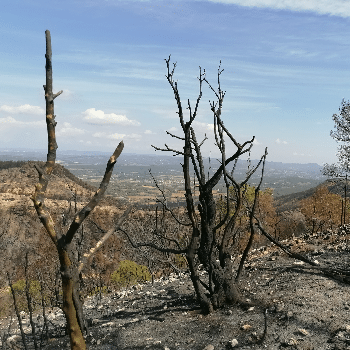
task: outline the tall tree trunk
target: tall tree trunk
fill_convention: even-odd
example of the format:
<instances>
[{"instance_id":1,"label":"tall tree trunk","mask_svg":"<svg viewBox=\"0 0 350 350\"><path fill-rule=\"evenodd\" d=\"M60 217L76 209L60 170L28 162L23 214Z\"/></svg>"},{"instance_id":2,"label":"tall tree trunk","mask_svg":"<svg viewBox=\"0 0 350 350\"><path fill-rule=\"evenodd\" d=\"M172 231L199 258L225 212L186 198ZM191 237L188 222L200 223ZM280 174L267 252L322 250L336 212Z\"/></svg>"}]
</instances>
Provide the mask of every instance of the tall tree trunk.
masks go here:
<instances>
[{"instance_id":1,"label":"tall tree trunk","mask_svg":"<svg viewBox=\"0 0 350 350\"><path fill-rule=\"evenodd\" d=\"M78 285L79 285L77 268L73 265L67 251L59 248L59 254L61 269L63 299L63 305L62 309L65 315L67 322L67 328L70 339L71 349L74 350L86 349L86 346L83 333L86 329L82 311L82 304L79 298Z\"/></svg>"},{"instance_id":2,"label":"tall tree trunk","mask_svg":"<svg viewBox=\"0 0 350 350\"><path fill-rule=\"evenodd\" d=\"M46 118L48 138L48 148L47 161L43 169L35 164L35 166L39 174L39 181L35 187L35 192L31 198L39 218L56 247L59 256L63 295L63 311L65 315L67 323L67 327L70 338L71 349L76 350L85 350L86 346L84 338L84 334L87 330L85 324L83 314L82 304L79 293L79 275L82 271L84 266L98 249L121 224L132 208L130 207L126 210L119 220L116 228L109 230L97 244L88 254L84 254L81 262L74 257L71 251L73 238L85 219L95 207L102 198L106 190L113 172L114 166L124 147L123 141L121 141L108 161L105 173L99 188L93 197L87 205L77 213L75 213L74 218L68 230L65 234L60 230L55 231L55 224L49 212L44 203L44 199L49 179L54 167L56 159L56 152L57 146L55 132L56 125L54 111L54 99L62 93L61 91L53 95L52 84L52 64L51 60L52 56L50 31L46 30L46 85L44 85L46 105Z\"/></svg>"}]
</instances>

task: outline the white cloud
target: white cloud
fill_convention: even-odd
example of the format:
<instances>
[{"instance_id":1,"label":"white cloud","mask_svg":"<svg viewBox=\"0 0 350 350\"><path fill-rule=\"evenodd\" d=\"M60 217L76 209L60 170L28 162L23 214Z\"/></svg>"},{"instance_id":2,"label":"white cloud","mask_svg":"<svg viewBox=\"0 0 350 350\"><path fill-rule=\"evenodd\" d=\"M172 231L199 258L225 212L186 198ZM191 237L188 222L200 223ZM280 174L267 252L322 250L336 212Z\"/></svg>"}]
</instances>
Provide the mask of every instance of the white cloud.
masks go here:
<instances>
[{"instance_id":1,"label":"white cloud","mask_svg":"<svg viewBox=\"0 0 350 350\"><path fill-rule=\"evenodd\" d=\"M173 132L175 132L179 129L175 127L171 127L168 131L172 133Z\"/></svg>"},{"instance_id":2,"label":"white cloud","mask_svg":"<svg viewBox=\"0 0 350 350\"><path fill-rule=\"evenodd\" d=\"M69 123L68 122L64 122L63 125L63 127L58 128L57 132L57 136L74 136L84 134L85 132L83 129L75 128Z\"/></svg>"},{"instance_id":3,"label":"white cloud","mask_svg":"<svg viewBox=\"0 0 350 350\"><path fill-rule=\"evenodd\" d=\"M214 129L214 124L205 123L196 121L193 121L192 125L193 125L195 132L196 130L204 132L207 131L213 131Z\"/></svg>"},{"instance_id":4,"label":"white cloud","mask_svg":"<svg viewBox=\"0 0 350 350\"><path fill-rule=\"evenodd\" d=\"M331 15L343 17L350 17L350 2L346 0L282 0L284 1L278 0L210 0L208 1L230 4L238 5L248 7L269 8L281 10L302 11L309 11L314 12L318 14L325 15Z\"/></svg>"},{"instance_id":5,"label":"white cloud","mask_svg":"<svg viewBox=\"0 0 350 350\"><path fill-rule=\"evenodd\" d=\"M275 141L276 144L287 144L287 142L279 139L278 137Z\"/></svg>"},{"instance_id":6,"label":"white cloud","mask_svg":"<svg viewBox=\"0 0 350 350\"><path fill-rule=\"evenodd\" d=\"M12 117L8 117L6 118L0 118L0 123L3 123L12 124L19 123Z\"/></svg>"},{"instance_id":7,"label":"white cloud","mask_svg":"<svg viewBox=\"0 0 350 350\"><path fill-rule=\"evenodd\" d=\"M27 104L16 107L7 105L3 105L0 107L0 111L12 114L26 114L41 115L45 114L45 110L38 106L32 106L28 104Z\"/></svg>"},{"instance_id":8,"label":"white cloud","mask_svg":"<svg viewBox=\"0 0 350 350\"><path fill-rule=\"evenodd\" d=\"M174 118L178 120L179 118L178 114L176 112L176 108L153 108L151 111L151 112L159 115L163 118L168 119L174 119Z\"/></svg>"},{"instance_id":9,"label":"white cloud","mask_svg":"<svg viewBox=\"0 0 350 350\"><path fill-rule=\"evenodd\" d=\"M91 135L94 137L99 138L105 137L106 133L104 132L97 132Z\"/></svg>"},{"instance_id":10,"label":"white cloud","mask_svg":"<svg viewBox=\"0 0 350 350\"><path fill-rule=\"evenodd\" d=\"M19 121L12 117L7 117L5 118L0 118L0 124L14 125L19 126L45 126L46 124L45 120L33 121L29 122L23 121Z\"/></svg>"},{"instance_id":11,"label":"white cloud","mask_svg":"<svg viewBox=\"0 0 350 350\"><path fill-rule=\"evenodd\" d=\"M95 108L91 108L86 110L86 111L82 113L84 116L84 120L92 124L104 125L107 124L130 125L137 126L141 124L137 121L128 119L125 115L118 115L114 113L107 114L105 113L101 110L96 110Z\"/></svg>"},{"instance_id":12,"label":"white cloud","mask_svg":"<svg viewBox=\"0 0 350 350\"><path fill-rule=\"evenodd\" d=\"M309 157L312 157L312 155L308 154L301 153L293 152L293 156Z\"/></svg>"},{"instance_id":13,"label":"white cloud","mask_svg":"<svg viewBox=\"0 0 350 350\"><path fill-rule=\"evenodd\" d=\"M157 134L155 133L150 130L145 130L144 134Z\"/></svg>"},{"instance_id":14,"label":"white cloud","mask_svg":"<svg viewBox=\"0 0 350 350\"><path fill-rule=\"evenodd\" d=\"M125 135L127 136L124 138L129 139L141 139L142 137L142 136L138 134L133 133L129 135Z\"/></svg>"},{"instance_id":15,"label":"white cloud","mask_svg":"<svg viewBox=\"0 0 350 350\"><path fill-rule=\"evenodd\" d=\"M135 133L129 134L121 134L117 133L111 134L108 135L107 133L103 132L97 132L92 135L92 136L98 138L105 138L115 140L127 139L131 139L138 140L142 138L142 135L136 134Z\"/></svg>"},{"instance_id":16,"label":"white cloud","mask_svg":"<svg viewBox=\"0 0 350 350\"><path fill-rule=\"evenodd\" d=\"M256 137L253 142L254 145L261 145L261 143L257 141Z\"/></svg>"},{"instance_id":17,"label":"white cloud","mask_svg":"<svg viewBox=\"0 0 350 350\"><path fill-rule=\"evenodd\" d=\"M74 94L71 90L67 89L63 89L63 93L60 95L59 99L62 100L69 100L73 99L74 95Z\"/></svg>"},{"instance_id":18,"label":"white cloud","mask_svg":"<svg viewBox=\"0 0 350 350\"><path fill-rule=\"evenodd\" d=\"M107 138L112 139L122 139L126 137L126 134L122 134L114 133L115 134L108 135Z\"/></svg>"}]
</instances>

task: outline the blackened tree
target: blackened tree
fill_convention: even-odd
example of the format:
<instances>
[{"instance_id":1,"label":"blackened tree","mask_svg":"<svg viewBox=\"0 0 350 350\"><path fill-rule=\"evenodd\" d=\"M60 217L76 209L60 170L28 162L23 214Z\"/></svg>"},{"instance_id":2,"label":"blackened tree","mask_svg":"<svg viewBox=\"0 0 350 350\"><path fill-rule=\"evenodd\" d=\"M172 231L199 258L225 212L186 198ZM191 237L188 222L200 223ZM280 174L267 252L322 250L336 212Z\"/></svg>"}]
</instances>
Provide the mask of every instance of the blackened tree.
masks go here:
<instances>
[{"instance_id":1,"label":"blackened tree","mask_svg":"<svg viewBox=\"0 0 350 350\"><path fill-rule=\"evenodd\" d=\"M259 185L255 187L254 198L250 206L246 208L249 218L250 236L242 257L235 270L231 258L231 254L239 255L238 251L232 251L232 247L237 237L236 223L241 209L244 205L244 194L248 181L260 166L264 167L267 149L257 165L249 170L245 179L240 182L236 181L233 175L236 163L241 156L250 153L255 137L243 143L239 143L225 126L221 118L222 108L225 92L221 90L220 81L220 76L223 71L219 65L218 72L218 87L216 91L206 79L205 72L200 69L199 79L199 94L193 111L189 99L187 105L189 117L186 122L184 115L184 110L179 93L177 83L174 79L175 63L171 69L170 57L166 59L167 71L166 78L172 88L177 105L177 111L182 132L181 137L167 131L167 134L183 143L183 149L179 150L171 148L167 145L163 148L152 146L157 150L170 152L183 158L182 168L184 180L187 219L181 222L169 206L163 195L162 206L173 215L174 220L186 226L190 233L188 239L180 241L170 234L156 232L150 242L136 242L129 233L125 232L134 247L149 247L167 254L181 254L186 258L197 298L203 312L208 313L226 304L241 303L246 303L238 288L238 278L242 269L244 261L252 244L256 230L253 222L258 195L262 181L263 169ZM198 142L194 127L194 123L202 95L202 87L203 83L207 84L218 100L209 104L213 113L215 141L221 155L220 166L211 177L206 171L201 148L207 137ZM225 213L219 217L217 207L217 201L214 197L214 188L223 177L226 188L226 198ZM195 202L194 190L191 183L191 175L193 171L199 191L199 202L198 207ZM232 143L236 150L233 154L227 155L226 140ZM208 273L209 281L205 281L199 271L199 265ZM231 200L234 192L235 200Z\"/></svg>"}]
</instances>

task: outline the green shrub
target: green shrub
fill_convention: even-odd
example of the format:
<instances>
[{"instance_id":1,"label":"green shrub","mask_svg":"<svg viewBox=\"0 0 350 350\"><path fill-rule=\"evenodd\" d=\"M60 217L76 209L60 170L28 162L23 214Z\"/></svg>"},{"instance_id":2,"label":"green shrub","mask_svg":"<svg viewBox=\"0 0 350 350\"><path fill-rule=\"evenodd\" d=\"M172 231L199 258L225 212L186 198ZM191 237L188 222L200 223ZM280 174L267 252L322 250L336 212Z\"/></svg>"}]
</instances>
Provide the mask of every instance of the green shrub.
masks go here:
<instances>
[{"instance_id":1,"label":"green shrub","mask_svg":"<svg viewBox=\"0 0 350 350\"><path fill-rule=\"evenodd\" d=\"M8 294L7 288L3 288L5 289L0 289L0 318L9 316L10 315L12 311L12 307L13 303L12 301L13 299L9 292Z\"/></svg>"},{"instance_id":2,"label":"green shrub","mask_svg":"<svg viewBox=\"0 0 350 350\"><path fill-rule=\"evenodd\" d=\"M143 265L138 265L135 261L125 260L120 262L118 269L112 273L111 278L112 283L119 287L127 287L138 283L147 281L151 280L151 276L147 267Z\"/></svg>"},{"instance_id":3,"label":"green shrub","mask_svg":"<svg viewBox=\"0 0 350 350\"><path fill-rule=\"evenodd\" d=\"M188 266L186 257L180 254L176 254L174 259L175 261L175 265L180 269L186 269Z\"/></svg>"},{"instance_id":4,"label":"green shrub","mask_svg":"<svg viewBox=\"0 0 350 350\"><path fill-rule=\"evenodd\" d=\"M23 280L19 280L12 285L15 294L17 299L17 306L21 312L22 311L28 312L28 309L26 296L25 291L26 285L25 280L21 279ZM32 306L35 311L36 307L36 306L41 304L41 298L40 285L39 281L35 280L31 280L29 283L29 291L32 301L33 305ZM11 292L10 290L9 293L12 298Z\"/></svg>"},{"instance_id":5,"label":"green shrub","mask_svg":"<svg viewBox=\"0 0 350 350\"><path fill-rule=\"evenodd\" d=\"M94 287L88 294L89 296L93 296L99 294L99 293L104 294L108 294L108 287L106 286L102 286L101 288L99 287Z\"/></svg>"}]
</instances>

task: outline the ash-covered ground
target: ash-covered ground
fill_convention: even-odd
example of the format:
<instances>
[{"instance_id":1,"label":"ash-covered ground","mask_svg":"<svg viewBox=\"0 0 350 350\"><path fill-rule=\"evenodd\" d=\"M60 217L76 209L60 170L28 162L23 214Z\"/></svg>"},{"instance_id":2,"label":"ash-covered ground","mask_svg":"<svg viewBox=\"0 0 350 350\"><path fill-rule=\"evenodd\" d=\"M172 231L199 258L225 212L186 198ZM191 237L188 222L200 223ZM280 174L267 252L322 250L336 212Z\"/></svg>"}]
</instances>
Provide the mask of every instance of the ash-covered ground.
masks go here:
<instances>
[{"instance_id":1,"label":"ash-covered ground","mask_svg":"<svg viewBox=\"0 0 350 350\"><path fill-rule=\"evenodd\" d=\"M86 339L89 350L201 350L254 349L343 350L350 349L350 285L336 279L331 278L299 261L289 257L278 248L271 246L252 251L247 261L241 281L241 291L246 298L252 300L260 300L270 305L268 309L257 306L243 309L238 305L227 307L207 316L201 314L195 297L191 281L188 275L174 275L155 281L154 286L150 283L135 286L127 290L103 296L101 300L96 296L86 299L84 306L85 315L89 325L89 334ZM296 238L282 242L293 251L304 255L323 266L343 268L350 271L350 226L337 232L327 232L306 238ZM50 338L43 341L43 349L70 349L69 340L65 332L65 319L60 309L53 309L50 314ZM23 349L16 321L12 323L7 341L2 346L7 349ZM28 342L28 349L34 349L29 335L31 330L27 314L23 319ZM0 334L8 331L8 320L1 320ZM39 329L43 319L39 316L36 321ZM266 335L261 343L266 321Z\"/></svg>"}]
</instances>

